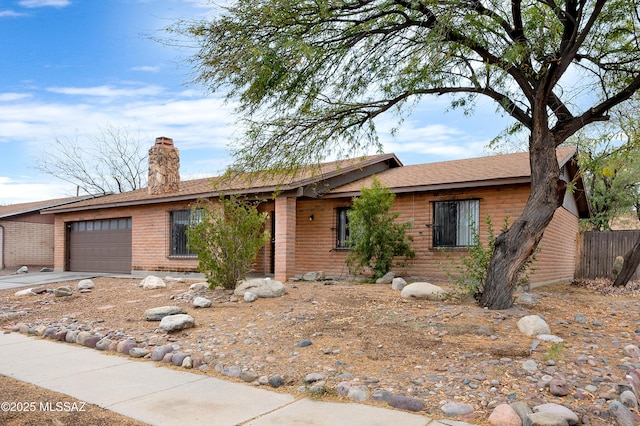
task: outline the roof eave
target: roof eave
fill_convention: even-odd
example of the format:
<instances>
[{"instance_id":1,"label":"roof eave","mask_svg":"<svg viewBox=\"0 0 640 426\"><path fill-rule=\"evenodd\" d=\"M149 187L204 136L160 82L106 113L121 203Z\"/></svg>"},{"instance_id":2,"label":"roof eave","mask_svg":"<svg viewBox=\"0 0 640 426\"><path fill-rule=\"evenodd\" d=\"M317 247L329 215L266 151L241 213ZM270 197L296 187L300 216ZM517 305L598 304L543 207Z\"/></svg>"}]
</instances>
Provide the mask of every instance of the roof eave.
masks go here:
<instances>
[{"instance_id":1,"label":"roof eave","mask_svg":"<svg viewBox=\"0 0 640 426\"><path fill-rule=\"evenodd\" d=\"M44 214L46 209L52 209L61 206L75 203L98 197L94 195L87 195L89 196L79 198L75 200L71 200L42 206L34 207L30 209L9 213L2 215L0 215L0 219L32 213L37 212Z\"/></svg>"},{"instance_id":2,"label":"roof eave","mask_svg":"<svg viewBox=\"0 0 640 426\"><path fill-rule=\"evenodd\" d=\"M521 184L527 184L531 182L530 176L524 176L520 177L515 177L495 179L458 182L443 183L437 184L394 187L389 188L396 194L418 192L429 192L483 187L512 185ZM357 191L341 192L343 193L332 192L323 196L323 198L339 198L359 196L362 192L358 190Z\"/></svg>"}]
</instances>

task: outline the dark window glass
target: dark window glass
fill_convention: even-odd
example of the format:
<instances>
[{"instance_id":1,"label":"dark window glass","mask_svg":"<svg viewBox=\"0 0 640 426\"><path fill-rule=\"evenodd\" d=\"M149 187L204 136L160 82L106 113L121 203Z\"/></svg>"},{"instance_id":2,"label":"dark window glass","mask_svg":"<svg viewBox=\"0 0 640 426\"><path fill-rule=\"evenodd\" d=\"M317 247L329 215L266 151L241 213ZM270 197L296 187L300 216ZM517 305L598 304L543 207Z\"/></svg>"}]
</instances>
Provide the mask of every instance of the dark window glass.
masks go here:
<instances>
[{"instance_id":1,"label":"dark window glass","mask_svg":"<svg viewBox=\"0 0 640 426\"><path fill-rule=\"evenodd\" d=\"M474 245L473 236L474 232L478 233L479 219L479 200L465 200L461 201L444 201L434 202L433 247L464 247Z\"/></svg>"},{"instance_id":2,"label":"dark window glass","mask_svg":"<svg viewBox=\"0 0 640 426\"><path fill-rule=\"evenodd\" d=\"M170 211L171 243L171 256L196 256L196 254L187 248L187 237L186 232L189 228L192 222L195 221L200 220L200 216L196 213L195 217L192 217L193 215L191 210Z\"/></svg>"},{"instance_id":3,"label":"dark window glass","mask_svg":"<svg viewBox=\"0 0 640 426\"><path fill-rule=\"evenodd\" d=\"M338 208L336 212L337 214L336 237L336 248L348 248L349 228L349 222L347 213L349 210L349 208Z\"/></svg>"}]
</instances>

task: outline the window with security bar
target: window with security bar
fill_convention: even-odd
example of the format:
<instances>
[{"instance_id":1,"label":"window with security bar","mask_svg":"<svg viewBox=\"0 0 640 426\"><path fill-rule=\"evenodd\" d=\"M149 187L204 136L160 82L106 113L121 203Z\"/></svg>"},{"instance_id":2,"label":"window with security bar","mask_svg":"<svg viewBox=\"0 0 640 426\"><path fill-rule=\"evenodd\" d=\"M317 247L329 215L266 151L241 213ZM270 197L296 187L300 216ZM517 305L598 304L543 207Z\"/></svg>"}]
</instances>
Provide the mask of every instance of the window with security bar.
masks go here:
<instances>
[{"instance_id":1,"label":"window with security bar","mask_svg":"<svg viewBox=\"0 0 640 426\"><path fill-rule=\"evenodd\" d=\"M433 231L433 247L466 247L474 245L474 240L473 235L479 231L479 200L474 200L437 201L433 203L434 216Z\"/></svg>"},{"instance_id":2,"label":"window with security bar","mask_svg":"<svg viewBox=\"0 0 640 426\"><path fill-rule=\"evenodd\" d=\"M197 254L189 250L187 244L187 236L186 232L192 224L201 220L201 216L198 210L194 211L190 210L177 210L170 212L170 255L178 257L197 257Z\"/></svg>"}]
</instances>

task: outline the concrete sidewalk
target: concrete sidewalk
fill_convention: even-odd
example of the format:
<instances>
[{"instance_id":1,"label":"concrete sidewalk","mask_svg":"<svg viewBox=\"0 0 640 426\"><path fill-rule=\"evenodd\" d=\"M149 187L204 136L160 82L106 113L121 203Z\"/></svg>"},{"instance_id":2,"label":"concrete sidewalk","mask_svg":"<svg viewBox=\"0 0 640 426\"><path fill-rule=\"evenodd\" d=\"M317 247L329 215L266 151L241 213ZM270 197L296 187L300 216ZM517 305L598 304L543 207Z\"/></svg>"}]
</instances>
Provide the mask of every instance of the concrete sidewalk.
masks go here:
<instances>
[{"instance_id":1,"label":"concrete sidewalk","mask_svg":"<svg viewBox=\"0 0 640 426\"><path fill-rule=\"evenodd\" d=\"M105 354L90 348L45 340L16 333L0 334L0 351L2 358L0 374L71 396L81 402L90 403L152 425L252 425L256 426L283 425L351 426L358 425L377 426L399 425L408 426L463 426L469 423L448 420L433 420L423 415L353 403L337 403L300 399L288 394L280 393L242 383L227 381L204 375L165 368L152 361L142 361L116 355Z\"/></svg>"}]
</instances>

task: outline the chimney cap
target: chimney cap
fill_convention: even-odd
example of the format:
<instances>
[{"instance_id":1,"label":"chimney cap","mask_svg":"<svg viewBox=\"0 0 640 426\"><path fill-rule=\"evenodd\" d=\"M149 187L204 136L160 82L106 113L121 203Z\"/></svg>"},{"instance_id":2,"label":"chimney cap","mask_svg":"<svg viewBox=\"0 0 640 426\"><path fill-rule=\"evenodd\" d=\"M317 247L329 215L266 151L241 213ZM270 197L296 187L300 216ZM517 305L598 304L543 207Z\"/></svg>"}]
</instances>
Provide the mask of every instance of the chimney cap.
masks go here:
<instances>
[{"instance_id":1,"label":"chimney cap","mask_svg":"<svg viewBox=\"0 0 640 426\"><path fill-rule=\"evenodd\" d=\"M173 146L173 140L174 139L162 136L156 138L155 143L157 145Z\"/></svg>"}]
</instances>

